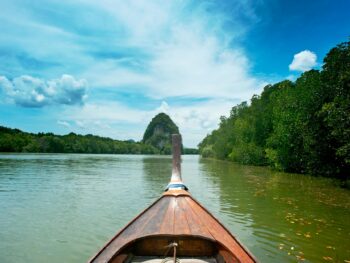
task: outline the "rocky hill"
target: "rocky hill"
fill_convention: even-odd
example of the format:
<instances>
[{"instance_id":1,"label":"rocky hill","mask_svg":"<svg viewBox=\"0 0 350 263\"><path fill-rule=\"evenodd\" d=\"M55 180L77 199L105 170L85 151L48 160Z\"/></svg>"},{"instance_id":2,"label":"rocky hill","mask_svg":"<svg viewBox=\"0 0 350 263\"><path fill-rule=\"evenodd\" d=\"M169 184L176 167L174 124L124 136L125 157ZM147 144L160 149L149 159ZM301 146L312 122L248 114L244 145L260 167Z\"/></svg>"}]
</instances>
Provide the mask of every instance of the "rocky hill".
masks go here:
<instances>
[{"instance_id":1,"label":"rocky hill","mask_svg":"<svg viewBox=\"0 0 350 263\"><path fill-rule=\"evenodd\" d=\"M176 125L166 113L160 113L154 117L148 125L144 134L142 142L153 146L160 150L160 153L165 154L171 154L171 134L179 133L179 129Z\"/></svg>"}]
</instances>

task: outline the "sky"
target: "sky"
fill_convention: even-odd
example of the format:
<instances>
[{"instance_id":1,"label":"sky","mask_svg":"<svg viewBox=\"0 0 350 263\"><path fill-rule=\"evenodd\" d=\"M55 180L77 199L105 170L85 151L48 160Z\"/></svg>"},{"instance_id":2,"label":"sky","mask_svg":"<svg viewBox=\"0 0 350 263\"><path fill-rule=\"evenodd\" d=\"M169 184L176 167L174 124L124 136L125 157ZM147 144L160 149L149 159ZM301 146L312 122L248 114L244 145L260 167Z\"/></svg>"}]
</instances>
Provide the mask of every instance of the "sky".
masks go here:
<instances>
[{"instance_id":1,"label":"sky","mask_svg":"<svg viewBox=\"0 0 350 263\"><path fill-rule=\"evenodd\" d=\"M227 0L223 1L149 0L73 0L0 0L0 125L30 132L40 132L92 134L124 140L130 139L141 140L148 123L159 112L166 112L179 127L185 146L194 148L209 133L218 126L220 116L228 116L231 108L242 101L248 101L255 94L260 94L265 85L286 79L295 80L304 71L321 68L323 58L331 48L342 42L348 41L350 36L350 0Z\"/></svg>"}]
</instances>

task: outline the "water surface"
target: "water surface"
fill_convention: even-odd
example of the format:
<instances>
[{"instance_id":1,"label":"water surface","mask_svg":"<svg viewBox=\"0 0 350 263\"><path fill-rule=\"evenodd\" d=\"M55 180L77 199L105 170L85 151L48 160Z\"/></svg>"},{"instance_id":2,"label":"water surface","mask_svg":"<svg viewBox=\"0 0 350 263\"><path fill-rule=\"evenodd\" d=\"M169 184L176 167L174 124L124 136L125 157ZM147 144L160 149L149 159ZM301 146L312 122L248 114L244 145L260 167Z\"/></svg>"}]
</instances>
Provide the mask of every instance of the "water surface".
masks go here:
<instances>
[{"instance_id":1,"label":"water surface","mask_svg":"<svg viewBox=\"0 0 350 263\"><path fill-rule=\"evenodd\" d=\"M171 157L157 156L55 154L0 154L0 262L8 263L21 262L85 262L108 240L132 218L158 198L169 180L171 169ZM194 197L218 217L261 262L350 262L350 191L338 188L328 179L274 172L266 168L242 166L226 162L201 159L197 156L183 156L183 178Z\"/></svg>"}]
</instances>

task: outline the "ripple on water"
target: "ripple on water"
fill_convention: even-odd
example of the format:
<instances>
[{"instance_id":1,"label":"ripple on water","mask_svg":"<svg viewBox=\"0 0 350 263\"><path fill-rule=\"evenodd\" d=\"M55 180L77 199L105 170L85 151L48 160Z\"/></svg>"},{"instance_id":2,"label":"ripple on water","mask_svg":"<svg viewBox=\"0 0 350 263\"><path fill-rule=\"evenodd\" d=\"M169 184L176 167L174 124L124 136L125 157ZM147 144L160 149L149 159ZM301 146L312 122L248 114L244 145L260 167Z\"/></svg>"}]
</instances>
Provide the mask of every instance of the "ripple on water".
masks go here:
<instances>
[{"instance_id":1,"label":"ripple on water","mask_svg":"<svg viewBox=\"0 0 350 263\"><path fill-rule=\"evenodd\" d=\"M169 179L171 171L171 161L170 157L144 156L44 154L18 154L8 155L0 155L0 237L7 242L0 242L0 262L84 262L94 254L122 227L160 196ZM336 187L328 180L273 172L265 168L242 166L220 161L199 159L195 156L183 156L183 177L193 196L218 218L262 262L333 262L343 262L350 259L350 249L347 244L350 237L350 192Z\"/></svg>"}]
</instances>

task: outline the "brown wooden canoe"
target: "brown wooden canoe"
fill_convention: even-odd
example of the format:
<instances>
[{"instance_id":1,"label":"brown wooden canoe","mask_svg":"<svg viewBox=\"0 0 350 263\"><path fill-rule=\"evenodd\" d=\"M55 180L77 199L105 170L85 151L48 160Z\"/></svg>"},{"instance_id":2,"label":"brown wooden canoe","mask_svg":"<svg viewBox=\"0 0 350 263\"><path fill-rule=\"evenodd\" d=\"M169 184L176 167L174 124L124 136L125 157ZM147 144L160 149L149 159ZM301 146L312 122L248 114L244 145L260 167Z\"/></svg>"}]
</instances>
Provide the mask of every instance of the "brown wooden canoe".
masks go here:
<instances>
[{"instance_id":1,"label":"brown wooden canoe","mask_svg":"<svg viewBox=\"0 0 350 263\"><path fill-rule=\"evenodd\" d=\"M107 243L89 262L94 263L111 262L109 263L134 262L139 262L162 263L168 261L188 263L189 262L201 263L206 262L212 263L216 262L220 263L229 262L257 262L254 258L220 222L196 200L191 196L181 179L180 158L180 153L181 137L173 135L173 170L171 181L163 195L128 224Z\"/></svg>"}]
</instances>

